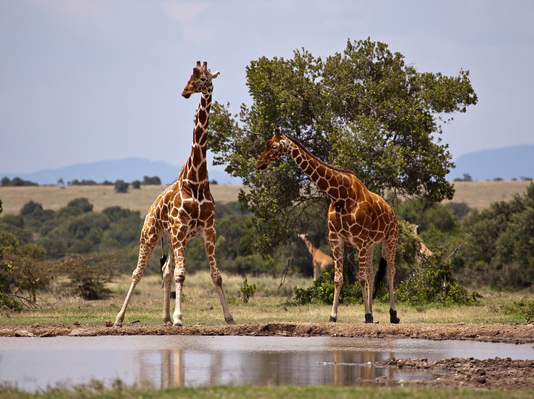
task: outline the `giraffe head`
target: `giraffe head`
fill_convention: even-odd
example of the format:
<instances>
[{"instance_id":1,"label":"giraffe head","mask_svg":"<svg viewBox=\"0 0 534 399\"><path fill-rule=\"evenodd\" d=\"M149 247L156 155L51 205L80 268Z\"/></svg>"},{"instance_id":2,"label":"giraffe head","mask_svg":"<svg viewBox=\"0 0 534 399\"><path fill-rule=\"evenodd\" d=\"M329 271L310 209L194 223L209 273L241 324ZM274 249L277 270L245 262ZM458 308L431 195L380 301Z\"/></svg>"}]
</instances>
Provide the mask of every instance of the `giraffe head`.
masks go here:
<instances>
[{"instance_id":1,"label":"giraffe head","mask_svg":"<svg viewBox=\"0 0 534 399\"><path fill-rule=\"evenodd\" d=\"M197 61L197 65L193 68L193 72L182 93L182 97L189 98L193 93L206 92L212 89L212 79L214 79L221 73L219 72L212 73L207 67L207 62L205 62L201 65L200 61Z\"/></svg>"},{"instance_id":2,"label":"giraffe head","mask_svg":"<svg viewBox=\"0 0 534 399\"><path fill-rule=\"evenodd\" d=\"M285 135L280 135L280 131L277 129L275 129L273 137L268 141L267 141L265 149L262 154L258 162L257 167L258 170L266 168L269 164L278 159L282 156L288 154L289 142Z\"/></svg>"}]
</instances>

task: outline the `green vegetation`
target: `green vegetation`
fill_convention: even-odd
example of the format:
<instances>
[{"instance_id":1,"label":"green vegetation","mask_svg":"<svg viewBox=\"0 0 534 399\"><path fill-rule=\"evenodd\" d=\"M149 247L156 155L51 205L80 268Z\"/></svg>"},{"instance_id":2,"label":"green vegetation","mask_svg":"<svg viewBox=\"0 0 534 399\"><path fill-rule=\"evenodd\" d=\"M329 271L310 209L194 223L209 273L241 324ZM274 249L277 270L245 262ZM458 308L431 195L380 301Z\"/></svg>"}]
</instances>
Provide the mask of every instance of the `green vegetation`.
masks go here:
<instances>
[{"instance_id":1,"label":"green vegetation","mask_svg":"<svg viewBox=\"0 0 534 399\"><path fill-rule=\"evenodd\" d=\"M317 157L334 166L353 171L371 191L381 194L392 193L398 196L415 196L429 203L452 198L453 187L445 178L453 164L447 146L439 141L442 120L454 112L465 112L467 107L477 103L477 97L471 86L468 71L460 71L457 76L445 76L440 73L422 73L405 63L403 54L391 52L387 44L366 40L348 41L344 51L324 58L314 56L306 50L296 50L292 59L262 57L247 66L247 85L252 98L252 106L242 105L240 114L233 116L225 105L214 103L210 125L209 146L215 155L215 162L228 165L226 171L242 178L249 191L240 195L240 202L255 215L250 241L255 253L270 254L274 248L288 241L303 228L307 232L305 209L312 206L325 209L326 199L294 162L278 162L265 171L257 172L255 166L267 140L271 138L274 127L296 138ZM320 210L313 214L323 220L327 211Z\"/></svg>"},{"instance_id":2,"label":"green vegetation","mask_svg":"<svg viewBox=\"0 0 534 399\"><path fill-rule=\"evenodd\" d=\"M469 290L505 287L510 290L531 289L534 277L529 241L533 235L528 234L530 215L533 211L534 184L521 196L517 196L510 201L494 204L487 210L479 212L461 204L436 204L428 207L421 199L398 202L394 207L401 223L396 268L397 299L405 305L420 306L469 305L479 296ZM110 207L97 214L86 199L80 197L57 211L46 210L39 204L32 201L25 204L18 215L3 215L0 219L0 277L3 308L17 310L41 305L40 296L57 293L64 297L76 297L91 300L108 298L110 283L131 273L136 265L139 232L143 223L139 213L118 207ZM237 202L217 205L217 257L220 269L226 275L242 276L233 293L241 292L243 302L251 297L254 284L243 286L243 278L269 276L284 282L288 277L305 276L305 280L291 286L286 284L282 302L301 306L305 304L331 305L333 289L332 270L324 274L313 284L309 278L312 274L311 259L306 247L296 235L266 256L253 253L249 245L250 229L258 219L242 211ZM329 253L325 222L316 216L323 208L317 205L297 208L307 219L308 234L313 243ZM209 269L202 240L196 239L187 247L186 256L189 276ZM347 261L341 301L347 304L361 301L361 287L349 281L351 270ZM151 260L145 274L159 276L159 263L157 253ZM422 241L434 252L432 256L420 256L420 263L416 262L416 253ZM527 307L509 307L510 312L516 311L519 320L531 319ZM266 296L265 286L258 284L255 295ZM378 296L379 302L387 296L384 286ZM378 247L375 252L375 265L382 252ZM414 224L418 225L419 237L413 234ZM277 290L269 290L270 294L278 296ZM492 216L482 219L481 214Z\"/></svg>"},{"instance_id":3,"label":"green vegetation","mask_svg":"<svg viewBox=\"0 0 534 399\"><path fill-rule=\"evenodd\" d=\"M242 297L243 303L248 303L249 299L254 296L254 295L257 290L257 286L255 282L251 285L249 285L247 279L245 278L243 282L242 286L240 290Z\"/></svg>"},{"instance_id":4,"label":"green vegetation","mask_svg":"<svg viewBox=\"0 0 534 399\"><path fill-rule=\"evenodd\" d=\"M357 398L364 399L388 399L393 397L401 399L522 399L531 398L534 392L530 390L496 390L450 389L411 388L407 387L399 388L367 388L324 386L241 386L237 387L227 386L200 388L172 388L160 390L152 389L124 388L120 381L115 381L112 389L106 389L100 381L93 381L85 385L79 386L72 390L65 388L56 388L33 394L21 392L15 388L5 387L0 387L0 398L21 399L36 399L40 398L57 399L63 399L72 398L74 393L79 398L102 398L113 399L132 398L155 399L176 399L185 398L210 399L214 398L223 399L248 399L252 398L275 399L283 398L308 399L336 398L341 399Z\"/></svg>"},{"instance_id":5,"label":"green vegetation","mask_svg":"<svg viewBox=\"0 0 534 399\"><path fill-rule=\"evenodd\" d=\"M38 184L34 182L21 179L20 177L16 177L12 179L11 179L7 177L3 177L0 181L0 186L5 187L12 187L33 186L38 186Z\"/></svg>"}]
</instances>

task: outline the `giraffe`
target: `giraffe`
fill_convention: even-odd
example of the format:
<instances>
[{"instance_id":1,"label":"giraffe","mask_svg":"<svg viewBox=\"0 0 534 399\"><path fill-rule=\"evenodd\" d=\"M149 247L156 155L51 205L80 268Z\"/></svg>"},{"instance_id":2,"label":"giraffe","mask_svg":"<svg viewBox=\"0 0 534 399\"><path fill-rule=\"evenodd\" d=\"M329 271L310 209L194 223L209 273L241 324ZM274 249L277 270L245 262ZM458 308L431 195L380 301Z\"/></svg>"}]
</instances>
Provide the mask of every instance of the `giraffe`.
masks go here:
<instances>
[{"instance_id":1,"label":"giraffe","mask_svg":"<svg viewBox=\"0 0 534 399\"><path fill-rule=\"evenodd\" d=\"M332 309L329 321L336 322L340 291L343 281L343 253L345 244L357 248L359 253L359 268L358 279L362 287L366 323L372 323L373 275L372 259L374 246L382 241L385 259L380 260L378 276L387 273L389 284L390 308L390 323L400 323L394 301L394 292L395 258L398 235L398 222L393 210L382 197L369 191L359 179L350 171L340 169L330 166L313 155L296 139L287 135L282 135L277 128L272 138L268 141L257 165L257 169L265 169L269 164L285 155L290 156L308 177L324 192L331 198L327 219L330 243L334 260L334 277L335 289Z\"/></svg>"},{"instance_id":2,"label":"giraffe","mask_svg":"<svg viewBox=\"0 0 534 399\"><path fill-rule=\"evenodd\" d=\"M304 241L306 245L308 250L312 256L313 272L313 276L314 282L326 268L330 264L334 263L334 259L317 248L309 241L307 234L299 234L298 236Z\"/></svg>"},{"instance_id":3,"label":"giraffe","mask_svg":"<svg viewBox=\"0 0 534 399\"><path fill-rule=\"evenodd\" d=\"M211 73L205 61L202 66L198 60L196 66L182 93L183 97L188 98L194 93L201 93L200 103L196 113L191 154L180 172L176 182L163 191L154 202L147 213L141 233L139 254L137 266L132 275L132 282L122 307L116 318L114 325L118 327L122 325L126 311L134 290L142 277L145 267L159 240L165 234L169 242L169 256L163 266L164 297L163 320L165 325L171 325L170 310L170 293L173 272L176 286L176 299L172 322L176 326L183 326L181 306L182 291L186 273L184 258L185 247L191 239L199 235L202 237L210 266L211 277L223 309L225 321L229 324L236 324L228 308L222 285L222 278L218 269L215 257L215 243L216 239L214 201L210 191L206 161L206 153L207 131L213 88L212 80L218 76L219 72Z\"/></svg>"},{"instance_id":4,"label":"giraffe","mask_svg":"<svg viewBox=\"0 0 534 399\"><path fill-rule=\"evenodd\" d=\"M417 238L417 242L416 246L418 251L415 256L417 265L420 265L422 256L431 256L433 253L422 241L419 236L418 231L418 225L413 223L412 222L414 236Z\"/></svg>"}]
</instances>

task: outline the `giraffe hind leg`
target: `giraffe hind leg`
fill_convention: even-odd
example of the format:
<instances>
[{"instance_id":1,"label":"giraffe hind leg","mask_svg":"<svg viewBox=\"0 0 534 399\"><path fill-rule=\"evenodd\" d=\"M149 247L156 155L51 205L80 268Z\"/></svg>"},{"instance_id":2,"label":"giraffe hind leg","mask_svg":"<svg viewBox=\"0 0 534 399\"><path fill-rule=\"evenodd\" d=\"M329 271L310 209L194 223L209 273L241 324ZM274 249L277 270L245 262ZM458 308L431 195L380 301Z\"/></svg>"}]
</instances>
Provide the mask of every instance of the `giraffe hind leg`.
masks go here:
<instances>
[{"instance_id":1,"label":"giraffe hind leg","mask_svg":"<svg viewBox=\"0 0 534 399\"><path fill-rule=\"evenodd\" d=\"M397 311L395 306L394 297L394 286L395 266L396 240L392 240L391 244L385 246L385 255L387 260L386 264L387 268L387 276L389 285L390 307L390 323L395 324L400 323L400 319L397 315Z\"/></svg>"}]
</instances>

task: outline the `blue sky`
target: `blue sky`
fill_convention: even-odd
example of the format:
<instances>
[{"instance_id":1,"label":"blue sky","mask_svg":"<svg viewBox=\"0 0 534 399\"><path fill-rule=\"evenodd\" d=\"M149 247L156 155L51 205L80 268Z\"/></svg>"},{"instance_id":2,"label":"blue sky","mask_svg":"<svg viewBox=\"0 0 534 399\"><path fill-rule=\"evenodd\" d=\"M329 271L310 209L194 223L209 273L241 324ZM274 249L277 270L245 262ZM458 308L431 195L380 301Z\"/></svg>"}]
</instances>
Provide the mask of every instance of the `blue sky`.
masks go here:
<instances>
[{"instance_id":1,"label":"blue sky","mask_svg":"<svg viewBox=\"0 0 534 399\"><path fill-rule=\"evenodd\" d=\"M134 0L0 0L0 172L25 173L83 162L140 157L182 166L190 152L194 113L199 101L198 95L186 100L180 94L197 60L208 61L209 69L222 71L215 83L214 99L223 103L230 102L232 112L238 112L241 103L250 104L244 70L250 62L262 56L292 57L293 50L303 47L318 57L343 51L347 41L368 38L387 43L392 51L398 51L418 70L454 75L461 69L469 70L472 83L480 101L465 114L454 115L454 122L444 127L443 141L449 144L454 158L473 151L522 144L534 144L534 137L531 119L534 109L534 2L527 0L372 1L346 0L309 1L291 0L182 1Z\"/></svg>"}]
</instances>

